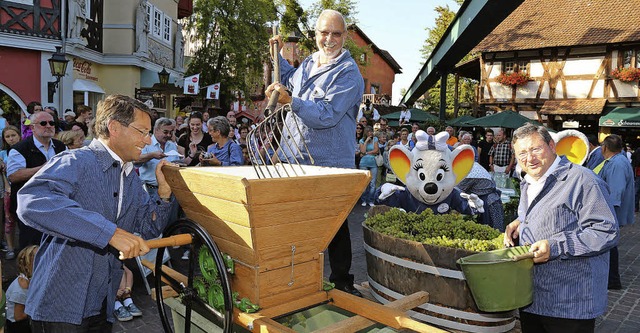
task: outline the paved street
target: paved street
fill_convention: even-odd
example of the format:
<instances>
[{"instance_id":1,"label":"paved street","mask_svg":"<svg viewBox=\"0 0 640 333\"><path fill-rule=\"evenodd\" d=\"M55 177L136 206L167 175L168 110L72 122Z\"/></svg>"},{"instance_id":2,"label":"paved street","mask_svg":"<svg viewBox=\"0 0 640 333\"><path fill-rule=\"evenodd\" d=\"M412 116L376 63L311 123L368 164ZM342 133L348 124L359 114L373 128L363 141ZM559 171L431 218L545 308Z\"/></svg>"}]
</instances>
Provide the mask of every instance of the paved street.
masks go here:
<instances>
[{"instance_id":1,"label":"paved street","mask_svg":"<svg viewBox=\"0 0 640 333\"><path fill-rule=\"evenodd\" d=\"M635 224L622 229L622 237L619 245L620 259L620 270L623 286L622 290L609 292L609 304L607 313L596 321L596 333L625 333L640 332L640 279L637 275L640 271L640 221ZM134 301L142 310L145 315L128 322L116 322L113 332L145 332L162 332L162 327L155 303L146 293L139 276L137 274L134 286ZM357 205L351 213L349 219L354 254L352 271L355 275L356 283L360 284L366 281L366 264L361 226L365 208ZM15 277L15 260L7 261L3 260L3 275L10 283ZM330 270L328 262L325 262L325 276L329 276ZM126 264L136 273L135 263L131 261ZM176 249L173 256L179 258L181 251ZM6 280L2 283L5 288L8 284ZM511 332L520 332L517 328Z\"/></svg>"}]
</instances>

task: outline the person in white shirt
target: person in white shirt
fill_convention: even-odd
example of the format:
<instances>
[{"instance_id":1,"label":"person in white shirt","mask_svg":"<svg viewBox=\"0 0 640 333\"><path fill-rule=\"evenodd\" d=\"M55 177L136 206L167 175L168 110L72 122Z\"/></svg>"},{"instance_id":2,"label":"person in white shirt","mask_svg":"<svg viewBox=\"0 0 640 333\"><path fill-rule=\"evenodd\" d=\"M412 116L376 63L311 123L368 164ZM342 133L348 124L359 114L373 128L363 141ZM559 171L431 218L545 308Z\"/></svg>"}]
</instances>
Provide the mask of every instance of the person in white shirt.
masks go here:
<instances>
[{"instance_id":1,"label":"person in white shirt","mask_svg":"<svg viewBox=\"0 0 640 333\"><path fill-rule=\"evenodd\" d=\"M362 104L358 112L356 119L366 118L369 126L373 124L373 122L377 122L380 118L380 115L377 109L374 108L370 100L366 100L364 104Z\"/></svg>"},{"instance_id":2,"label":"person in white shirt","mask_svg":"<svg viewBox=\"0 0 640 333\"><path fill-rule=\"evenodd\" d=\"M407 108L405 104L401 104L400 106L402 109L399 120L399 126L400 126L411 123L410 122L411 116L411 111L409 110L407 110Z\"/></svg>"}]
</instances>

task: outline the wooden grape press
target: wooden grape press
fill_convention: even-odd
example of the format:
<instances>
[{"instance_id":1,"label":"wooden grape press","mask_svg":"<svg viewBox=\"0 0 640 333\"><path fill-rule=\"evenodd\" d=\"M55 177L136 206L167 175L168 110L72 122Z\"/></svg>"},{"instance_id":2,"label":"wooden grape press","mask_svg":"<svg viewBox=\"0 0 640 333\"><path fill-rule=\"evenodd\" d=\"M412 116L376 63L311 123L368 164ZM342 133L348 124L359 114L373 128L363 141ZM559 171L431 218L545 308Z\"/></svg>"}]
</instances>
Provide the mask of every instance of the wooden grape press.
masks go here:
<instances>
[{"instance_id":1,"label":"wooden grape press","mask_svg":"<svg viewBox=\"0 0 640 333\"><path fill-rule=\"evenodd\" d=\"M163 172L187 218L169 226L163 234L168 238L148 242L151 247L158 247L155 266L147 261L146 266L154 270L156 278L156 299L165 332L172 332L164 307L164 295L178 295L184 305L184 332L190 332L192 311L207 313L217 327L206 331L232 332L237 329L258 332L297 332L276 320L329 304L352 313L353 317L324 326L313 332L357 332L378 323L400 330L407 329L422 332L445 332L412 319L404 312L428 301L428 292L418 292L384 306L326 286L323 281L323 253L343 223L370 180L369 171L314 166L314 160L304 140L294 144L287 139L302 136L301 123L288 104L276 109L279 94L275 90L271 96L262 121L248 135L248 150L253 166L239 167L182 168L164 165ZM164 247L190 244L189 267L186 276L163 265ZM279 82L278 47L277 42L272 47L275 81ZM162 287L164 281L172 291Z\"/></svg>"},{"instance_id":2,"label":"wooden grape press","mask_svg":"<svg viewBox=\"0 0 640 333\"><path fill-rule=\"evenodd\" d=\"M161 318L166 332L172 331L165 313L163 301L165 297L178 295L186 306L185 332L190 332L192 311L209 312L223 332L232 332L233 324L253 332L293 332L295 331L277 322L277 318L327 303L355 314L355 316L322 328L319 332L354 332L378 323L397 329L409 329L421 332L445 332L412 319L404 312L428 301L427 292L419 292L384 306L335 289L327 290L323 287L323 252L346 218L371 178L369 173L361 170L299 165L295 176L264 178L252 166L187 168L168 166L163 167L164 174L187 217L168 227L162 239L149 241L150 247L159 247L155 265L149 262L143 263L156 272L156 296ZM191 248L188 273L184 275L162 264L165 246L187 245ZM213 303L202 286L202 276L206 277L217 273L218 304ZM233 307L240 299L257 307L242 310ZM285 165L268 165L274 174ZM203 252L211 252L212 260L202 261ZM233 274L230 273L228 256L233 260Z\"/></svg>"}]
</instances>

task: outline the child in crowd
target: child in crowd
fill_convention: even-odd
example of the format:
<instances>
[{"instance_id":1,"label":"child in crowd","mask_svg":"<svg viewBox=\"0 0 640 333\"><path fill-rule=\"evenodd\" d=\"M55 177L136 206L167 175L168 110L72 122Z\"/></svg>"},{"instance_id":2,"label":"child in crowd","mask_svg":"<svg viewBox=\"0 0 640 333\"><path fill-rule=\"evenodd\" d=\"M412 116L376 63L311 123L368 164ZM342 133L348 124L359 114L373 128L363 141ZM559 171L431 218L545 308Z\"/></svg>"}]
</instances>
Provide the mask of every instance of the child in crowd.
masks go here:
<instances>
[{"instance_id":1,"label":"child in crowd","mask_svg":"<svg viewBox=\"0 0 640 333\"><path fill-rule=\"evenodd\" d=\"M129 321L136 317L142 316L142 312L133 302L131 298L131 289L133 285L133 274L131 270L124 266L124 270L120 286L118 290L116 295L117 299L115 303L115 317L120 321Z\"/></svg>"},{"instance_id":2,"label":"child in crowd","mask_svg":"<svg viewBox=\"0 0 640 333\"><path fill-rule=\"evenodd\" d=\"M17 265L19 276L11 283L6 292L6 318L7 332L18 333L31 332L28 315L24 312L30 280L33 273L33 266L34 258L38 248L35 244L25 248L18 254Z\"/></svg>"},{"instance_id":3,"label":"child in crowd","mask_svg":"<svg viewBox=\"0 0 640 333\"><path fill-rule=\"evenodd\" d=\"M2 170L1 174L4 190L0 192L0 198L3 198L3 202L0 206L4 206L4 227L6 247L7 251L5 257L8 261L15 258L14 246L15 220L10 213L10 192L11 190L9 182L6 175L6 165L9 148L17 143L21 140L20 131L17 127L8 124L2 131L2 149L0 152L0 158L5 166Z\"/></svg>"}]
</instances>

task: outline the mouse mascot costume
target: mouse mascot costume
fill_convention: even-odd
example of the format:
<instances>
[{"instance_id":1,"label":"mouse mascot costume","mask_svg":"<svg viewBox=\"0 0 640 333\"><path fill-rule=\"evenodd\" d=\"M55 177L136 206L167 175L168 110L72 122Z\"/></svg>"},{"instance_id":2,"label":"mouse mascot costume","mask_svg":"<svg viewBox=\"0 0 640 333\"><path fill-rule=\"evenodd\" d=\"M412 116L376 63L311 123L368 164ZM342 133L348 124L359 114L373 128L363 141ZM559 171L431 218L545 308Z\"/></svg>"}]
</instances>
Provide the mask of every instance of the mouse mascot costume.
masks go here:
<instances>
[{"instance_id":1,"label":"mouse mascot costume","mask_svg":"<svg viewBox=\"0 0 640 333\"><path fill-rule=\"evenodd\" d=\"M477 195L464 193L454 187L469 173L473 166L475 155L473 147L469 145L461 145L452 151L446 143L449 136L445 131L435 135L435 149L428 149L428 134L419 129L416 133L417 142L415 148L411 151L404 147L399 145L394 146L389 153L389 161L394 174L407 186L403 187L388 183L382 185L377 191L378 203L389 206L401 208L408 212L420 213L429 207L436 214L443 214L454 210L460 213L470 215L484 212L482 200Z\"/></svg>"}]
</instances>

